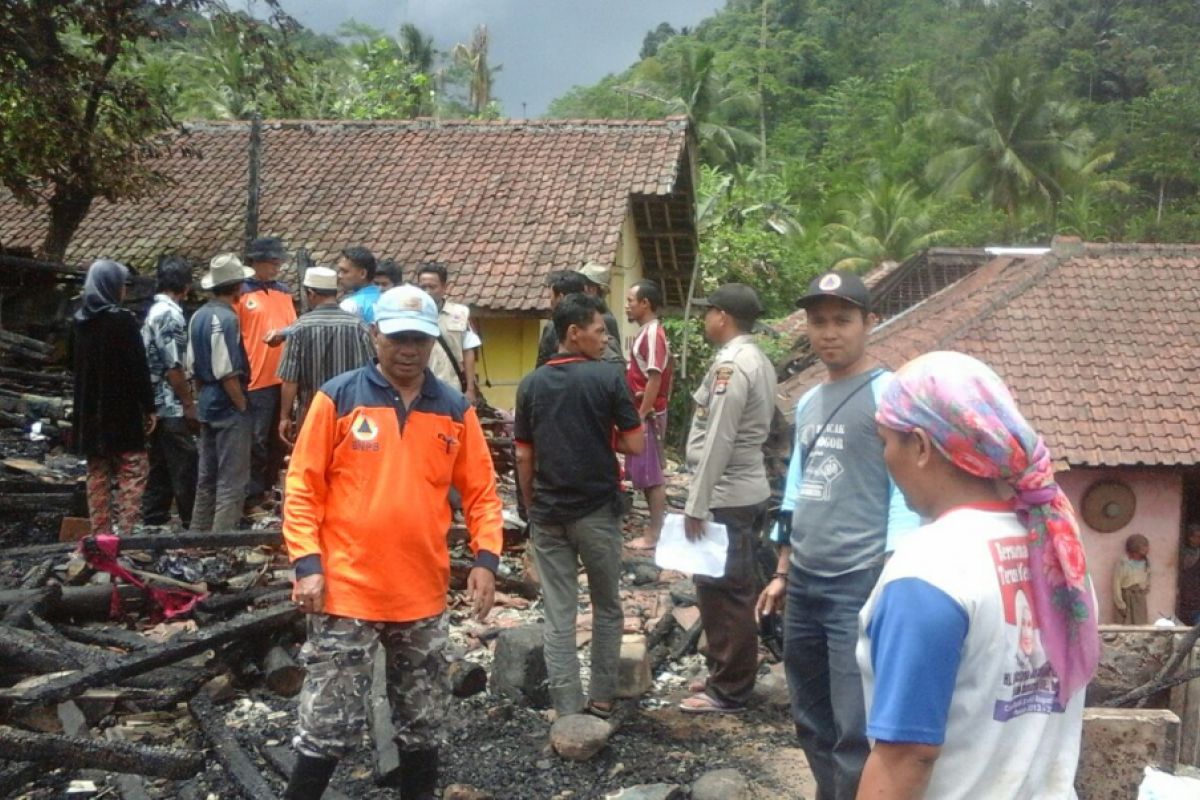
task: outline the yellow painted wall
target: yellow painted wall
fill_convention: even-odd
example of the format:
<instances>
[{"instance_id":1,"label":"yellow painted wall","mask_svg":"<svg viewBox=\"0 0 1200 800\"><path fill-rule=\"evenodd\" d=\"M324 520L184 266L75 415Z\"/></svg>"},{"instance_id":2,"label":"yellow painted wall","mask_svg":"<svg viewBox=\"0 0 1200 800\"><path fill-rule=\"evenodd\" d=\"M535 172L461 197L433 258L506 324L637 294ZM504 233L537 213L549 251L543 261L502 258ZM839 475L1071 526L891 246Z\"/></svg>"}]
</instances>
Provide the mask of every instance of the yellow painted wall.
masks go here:
<instances>
[{"instance_id":1,"label":"yellow painted wall","mask_svg":"<svg viewBox=\"0 0 1200 800\"><path fill-rule=\"evenodd\" d=\"M498 408L511 409L515 404L516 389L523 376L535 368L538 344L543 326L549 324L548 320L496 317L473 317L483 342L483 357L477 365L478 380L489 403ZM637 237L637 229L631 215L627 214L623 223L607 301L611 311L617 319L622 335L622 352L628 352L630 342L637 331L635 326L627 322L624 315L624 299L627 288L644 277L642 256ZM606 262L609 256L598 256L596 260ZM490 379L491 388L486 387L485 378Z\"/></svg>"},{"instance_id":2,"label":"yellow painted wall","mask_svg":"<svg viewBox=\"0 0 1200 800\"><path fill-rule=\"evenodd\" d=\"M477 379L488 402L494 407L511 410L515 404L516 389L523 376L535 368L540 328L540 320L521 318L479 317L474 319L483 343L482 357L477 363ZM487 386L486 380L490 380L491 388Z\"/></svg>"},{"instance_id":3,"label":"yellow painted wall","mask_svg":"<svg viewBox=\"0 0 1200 800\"><path fill-rule=\"evenodd\" d=\"M644 277L643 259L637 237L637 230L631 214L627 214L623 223L617 257L617 264L613 270L609 294L607 299L610 310L617 319L622 334L622 352L627 353L633 337L637 332L637 327L626 320L624 313L625 294L628 288L639 281Z\"/></svg>"}]
</instances>

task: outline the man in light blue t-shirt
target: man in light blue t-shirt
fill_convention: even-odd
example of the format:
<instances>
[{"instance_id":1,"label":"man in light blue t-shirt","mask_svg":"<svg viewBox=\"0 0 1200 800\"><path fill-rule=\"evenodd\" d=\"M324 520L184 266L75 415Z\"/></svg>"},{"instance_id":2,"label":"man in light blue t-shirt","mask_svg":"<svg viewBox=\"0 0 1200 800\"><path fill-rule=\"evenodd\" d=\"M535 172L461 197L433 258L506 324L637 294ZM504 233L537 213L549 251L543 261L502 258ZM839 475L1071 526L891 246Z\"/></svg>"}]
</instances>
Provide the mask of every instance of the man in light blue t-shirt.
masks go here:
<instances>
[{"instance_id":1,"label":"man in light blue t-shirt","mask_svg":"<svg viewBox=\"0 0 1200 800\"><path fill-rule=\"evenodd\" d=\"M784 628L784 659L796 732L818 785L818 800L853 800L869 750L861 676L855 658L859 615L897 538L920 524L887 473L874 419L877 401L891 376L868 356L865 345L875 322L865 284L853 273L834 271L816 278L798 305L806 310L810 346L829 372L825 381L802 396L795 411L796 437L775 540L781 545L775 575L758 600L758 614L773 613L786 601Z\"/></svg>"},{"instance_id":2,"label":"man in light blue t-shirt","mask_svg":"<svg viewBox=\"0 0 1200 800\"><path fill-rule=\"evenodd\" d=\"M335 264L339 289L343 295L339 305L341 309L358 317L368 324L375 322L375 307L381 296L380 287L374 284L377 262L371 251L361 245L342 249Z\"/></svg>"}]
</instances>

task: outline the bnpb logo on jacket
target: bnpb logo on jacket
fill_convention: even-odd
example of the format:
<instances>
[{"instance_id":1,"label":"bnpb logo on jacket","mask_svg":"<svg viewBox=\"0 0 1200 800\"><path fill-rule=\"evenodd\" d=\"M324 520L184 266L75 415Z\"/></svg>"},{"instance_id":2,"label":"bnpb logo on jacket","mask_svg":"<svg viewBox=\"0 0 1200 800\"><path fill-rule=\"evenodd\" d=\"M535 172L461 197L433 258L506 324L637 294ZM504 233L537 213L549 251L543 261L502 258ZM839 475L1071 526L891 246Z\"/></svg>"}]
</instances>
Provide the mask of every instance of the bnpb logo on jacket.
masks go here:
<instances>
[{"instance_id":1,"label":"bnpb logo on jacket","mask_svg":"<svg viewBox=\"0 0 1200 800\"><path fill-rule=\"evenodd\" d=\"M365 415L359 414L350 426L350 432L356 441L352 445L353 449L377 451L379 447L379 443L375 441L379 434L378 424Z\"/></svg>"}]
</instances>

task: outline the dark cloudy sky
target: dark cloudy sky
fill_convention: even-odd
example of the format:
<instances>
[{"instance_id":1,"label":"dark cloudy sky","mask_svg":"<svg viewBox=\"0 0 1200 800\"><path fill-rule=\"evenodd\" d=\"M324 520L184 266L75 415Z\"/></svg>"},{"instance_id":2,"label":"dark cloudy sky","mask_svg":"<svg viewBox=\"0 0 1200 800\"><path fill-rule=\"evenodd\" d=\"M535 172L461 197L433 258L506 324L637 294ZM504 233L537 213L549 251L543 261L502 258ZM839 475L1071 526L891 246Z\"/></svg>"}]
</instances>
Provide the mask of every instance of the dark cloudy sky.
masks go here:
<instances>
[{"instance_id":1,"label":"dark cloudy sky","mask_svg":"<svg viewBox=\"0 0 1200 800\"><path fill-rule=\"evenodd\" d=\"M283 9L308 27L322 33L333 33L344 20L352 18L394 34L403 22L411 22L433 37L439 49L448 50L457 42L468 42L476 24L487 24L491 40L490 62L504 66L495 78L494 89L506 116L522 117L522 102L529 117L543 114L549 102L577 84L590 84L635 62L645 33L665 20L675 27L692 26L724 4L724 0L341 0L280 0Z\"/></svg>"}]
</instances>

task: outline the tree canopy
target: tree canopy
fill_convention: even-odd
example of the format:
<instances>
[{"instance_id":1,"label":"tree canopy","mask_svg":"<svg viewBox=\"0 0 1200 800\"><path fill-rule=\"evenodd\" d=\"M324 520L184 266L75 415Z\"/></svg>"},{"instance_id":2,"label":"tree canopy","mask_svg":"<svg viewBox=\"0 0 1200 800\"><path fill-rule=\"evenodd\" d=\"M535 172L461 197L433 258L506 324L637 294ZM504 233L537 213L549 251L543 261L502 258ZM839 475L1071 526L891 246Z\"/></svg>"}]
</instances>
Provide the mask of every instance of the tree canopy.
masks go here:
<instances>
[{"instance_id":1,"label":"tree canopy","mask_svg":"<svg viewBox=\"0 0 1200 800\"><path fill-rule=\"evenodd\" d=\"M690 30L677 32L665 23L647 32L639 61L591 86L575 87L551 104L551 115L563 117L649 117L686 112L696 121L705 173L700 186L702 208L717 211L702 240L705 282L747 274L747 265L756 264L758 286L776 291L775 276L786 275L792 283L832 265L867 270L885 261L902 259L929 245L1045 244L1054 233L1072 233L1096 240L1195 240L1200 237L1196 192L1200 182L1200 70L1191 37L1200 27L1200 5L1186 0L728 0L726 7ZM716 91L707 94L737 102L689 103L689 87L699 87L697 64ZM782 234L758 208L788 209L788 231ZM788 305L782 297L770 303L782 311Z\"/></svg>"}]
</instances>

